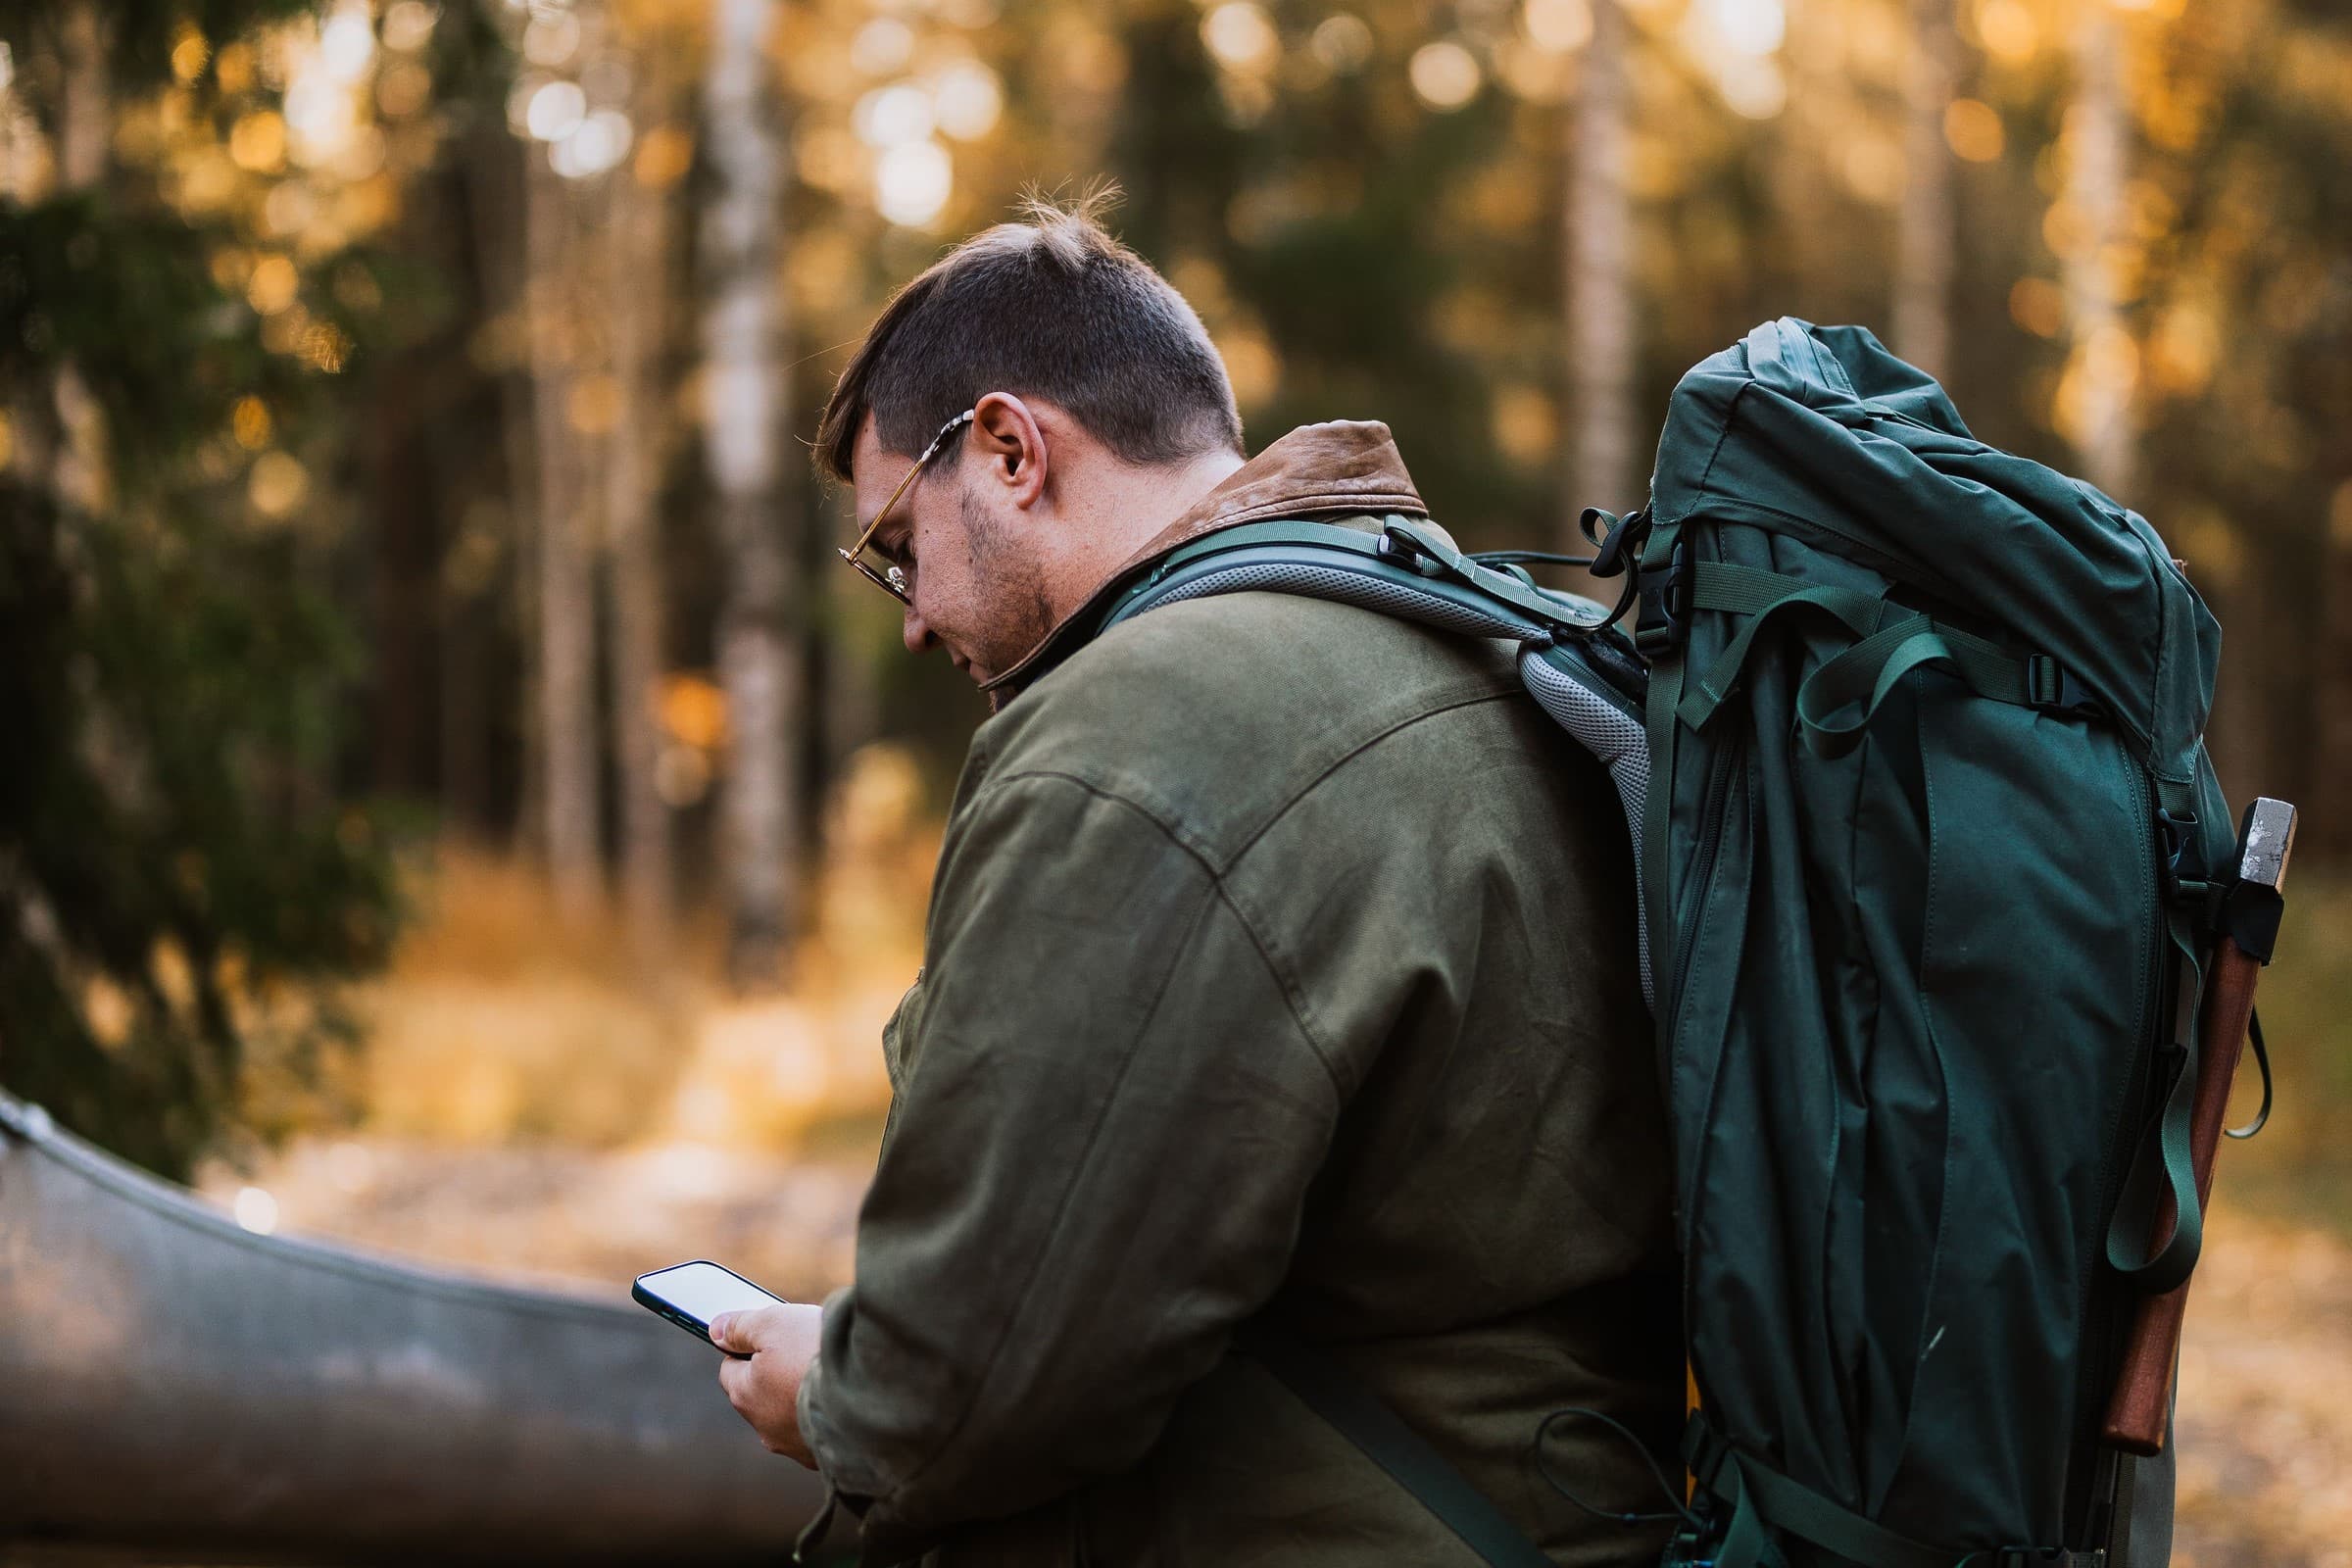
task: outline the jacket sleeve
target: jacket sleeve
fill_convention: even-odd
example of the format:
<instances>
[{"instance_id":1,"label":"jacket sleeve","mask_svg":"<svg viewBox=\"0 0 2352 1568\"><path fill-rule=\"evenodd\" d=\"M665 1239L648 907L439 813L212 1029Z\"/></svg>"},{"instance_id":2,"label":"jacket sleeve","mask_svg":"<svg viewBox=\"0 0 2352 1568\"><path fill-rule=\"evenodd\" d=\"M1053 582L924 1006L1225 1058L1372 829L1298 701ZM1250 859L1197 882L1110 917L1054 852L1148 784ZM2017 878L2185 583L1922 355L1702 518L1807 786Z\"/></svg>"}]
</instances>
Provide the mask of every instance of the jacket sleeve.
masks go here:
<instances>
[{"instance_id":1,"label":"jacket sleeve","mask_svg":"<svg viewBox=\"0 0 2352 1568\"><path fill-rule=\"evenodd\" d=\"M837 1494L862 1505L868 1548L915 1542L958 1521L1007 1515L1137 1463L1154 1442L1179 1394L1221 1359L1232 1328L1271 1297L1289 1267L1307 1188L1327 1152L1340 1104L1332 1076L1280 976L1280 962L1180 834L1133 805L1062 775L1030 775L988 785L953 825L933 903L921 998L900 1021L903 1080L876 1178L860 1215L854 1286L827 1304L820 1357L802 1394L802 1429Z\"/></svg>"}]
</instances>

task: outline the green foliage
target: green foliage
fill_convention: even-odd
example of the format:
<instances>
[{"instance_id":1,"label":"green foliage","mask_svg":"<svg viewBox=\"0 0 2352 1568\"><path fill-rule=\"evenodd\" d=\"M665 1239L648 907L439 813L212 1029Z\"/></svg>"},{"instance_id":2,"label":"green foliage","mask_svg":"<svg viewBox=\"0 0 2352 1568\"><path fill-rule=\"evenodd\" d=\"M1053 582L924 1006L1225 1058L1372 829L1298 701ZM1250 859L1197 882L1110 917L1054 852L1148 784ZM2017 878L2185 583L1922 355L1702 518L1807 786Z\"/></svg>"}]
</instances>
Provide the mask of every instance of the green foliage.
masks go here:
<instances>
[{"instance_id":1,"label":"green foliage","mask_svg":"<svg viewBox=\"0 0 2352 1568\"><path fill-rule=\"evenodd\" d=\"M238 396L285 397L301 385L294 364L264 352L243 306L217 287L206 270L210 236L165 214L123 213L99 196L52 200L29 208L0 204L0 384L24 389L43 385L70 363L104 416L116 466L135 484L166 475L170 465L225 427L229 407Z\"/></svg>"},{"instance_id":2,"label":"green foliage","mask_svg":"<svg viewBox=\"0 0 2352 1568\"><path fill-rule=\"evenodd\" d=\"M180 1174L246 1115L251 1066L304 1083L351 1030L335 1004L334 983L383 959L397 909L391 857L376 828L330 788L360 648L306 565L298 533L254 526L236 496L225 429L237 399L259 395L282 410L299 404L306 377L295 360L264 352L252 314L216 285L206 265L210 235L91 197L0 209L0 370L20 458L0 481L0 711L9 717L14 763L0 778L0 1080L83 1134L166 1174ZM35 453L71 439L53 410L69 377L98 410L110 501L94 514L64 506Z\"/></svg>"},{"instance_id":3,"label":"green foliage","mask_svg":"<svg viewBox=\"0 0 2352 1568\"><path fill-rule=\"evenodd\" d=\"M0 775L0 1078L73 1127L158 1170L181 1174L237 1111L243 1056L254 1040L296 1066L343 1035L328 984L384 956L396 893L389 855L364 817L336 805L318 784L336 726L337 686L355 652L329 607L291 584L285 551L178 528L65 516L45 499L15 486L0 493L0 710L11 715L18 763Z\"/></svg>"},{"instance_id":4,"label":"green foliage","mask_svg":"<svg viewBox=\"0 0 2352 1568\"><path fill-rule=\"evenodd\" d=\"M106 40L108 66L118 87L137 88L172 80L171 53L180 27L189 26L211 39L229 38L269 23L318 10L315 0L18 0L0 33L18 44L43 44L67 32L71 15L86 11L97 20Z\"/></svg>"},{"instance_id":5,"label":"green foliage","mask_svg":"<svg viewBox=\"0 0 2352 1568\"><path fill-rule=\"evenodd\" d=\"M1337 75L1309 91L1277 95L1263 119L1245 130L1221 111L1196 10L1143 8L1125 31L1128 55L1151 66L1137 73L1108 159L1129 198L1113 221L1125 238L1183 283L1187 257L1212 259L1246 312L1262 323L1284 368L1273 397L1244 411L1256 446L1300 423L1337 418L1382 418L1397 432L1416 481L1446 522L1480 545L1545 540L1553 473L1526 471L1498 451L1489 401L1496 381L1515 375L1548 379L1557 359L1555 225L1505 233L1451 221L1455 198L1483 172L1511 159L1511 104L1493 91L1454 115L1401 111L1390 102L1419 30L1398 28L1369 69ZM1482 359L1447 339L1440 324L1447 300L1478 299L1510 313L1532 368L1507 352ZM1547 211L1549 197L1536 196L1530 216Z\"/></svg>"}]
</instances>

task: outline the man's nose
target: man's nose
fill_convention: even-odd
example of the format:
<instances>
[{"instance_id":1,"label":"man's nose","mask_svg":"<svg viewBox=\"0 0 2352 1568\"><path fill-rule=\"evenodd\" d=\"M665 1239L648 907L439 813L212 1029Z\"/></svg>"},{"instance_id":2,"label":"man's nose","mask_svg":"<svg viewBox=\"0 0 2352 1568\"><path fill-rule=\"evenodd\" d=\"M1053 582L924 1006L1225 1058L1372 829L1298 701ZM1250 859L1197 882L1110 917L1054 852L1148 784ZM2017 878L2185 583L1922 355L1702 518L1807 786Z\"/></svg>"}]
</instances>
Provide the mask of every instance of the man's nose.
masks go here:
<instances>
[{"instance_id":1,"label":"man's nose","mask_svg":"<svg viewBox=\"0 0 2352 1568\"><path fill-rule=\"evenodd\" d=\"M904 612L902 632L905 645L910 653L921 654L936 646L936 638L917 611L910 604Z\"/></svg>"}]
</instances>

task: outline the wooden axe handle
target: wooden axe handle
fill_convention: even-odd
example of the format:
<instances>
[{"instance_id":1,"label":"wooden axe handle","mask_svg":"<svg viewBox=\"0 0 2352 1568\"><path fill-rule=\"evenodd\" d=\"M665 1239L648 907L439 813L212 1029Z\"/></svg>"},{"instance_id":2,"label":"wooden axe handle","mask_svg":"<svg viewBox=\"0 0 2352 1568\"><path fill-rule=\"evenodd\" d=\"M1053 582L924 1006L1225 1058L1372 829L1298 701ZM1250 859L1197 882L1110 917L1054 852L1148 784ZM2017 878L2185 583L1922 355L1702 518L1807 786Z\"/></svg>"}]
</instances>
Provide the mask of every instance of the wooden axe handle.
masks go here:
<instances>
[{"instance_id":1,"label":"wooden axe handle","mask_svg":"<svg viewBox=\"0 0 2352 1568\"><path fill-rule=\"evenodd\" d=\"M2200 1206L2210 1198L2216 1153L2223 1137L2230 1089L2250 1025L2261 963L2226 936L2217 945L2205 1006L2200 1020L2201 1046L2191 1123L2191 1155ZM2189 1281L2169 1292L2140 1300L2102 1432L2107 1444L2123 1451L2147 1457L2161 1452L2169 1415L2170 1397ZM2160 1233L2177 1218L2168 1197L2159 1217Z\"/></svg>"}]
</instances>

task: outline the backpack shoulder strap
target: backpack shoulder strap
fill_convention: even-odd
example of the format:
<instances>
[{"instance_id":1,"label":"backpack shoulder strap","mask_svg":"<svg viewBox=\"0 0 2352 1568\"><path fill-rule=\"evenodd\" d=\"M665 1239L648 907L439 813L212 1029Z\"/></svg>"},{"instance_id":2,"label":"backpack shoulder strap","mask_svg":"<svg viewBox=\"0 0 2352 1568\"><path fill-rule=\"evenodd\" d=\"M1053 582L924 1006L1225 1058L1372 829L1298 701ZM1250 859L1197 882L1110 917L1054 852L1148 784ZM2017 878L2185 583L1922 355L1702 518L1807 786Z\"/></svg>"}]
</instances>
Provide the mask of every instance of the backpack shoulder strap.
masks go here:
<instances>
[{"instance_id":1,"label":"backpack shoulder strap","mask_svg":"<svg viewBox=\"0 0 2352 1568\"><path fill-rule=\"evenodd\" d=\"M1609 612L1589 601L1544 591L1516 571L1495 568L1458 551L1428 522L1392 514L1379 531L1302 519L1282 519L1224 528L1168 554L1133 578L1113 597L1097 629L1102 630L1157 606L1214 594L1264 588L1338 600L1468 634L1524 642L1589 634L1605 624Z\"/></svg>"}]
</instances>

